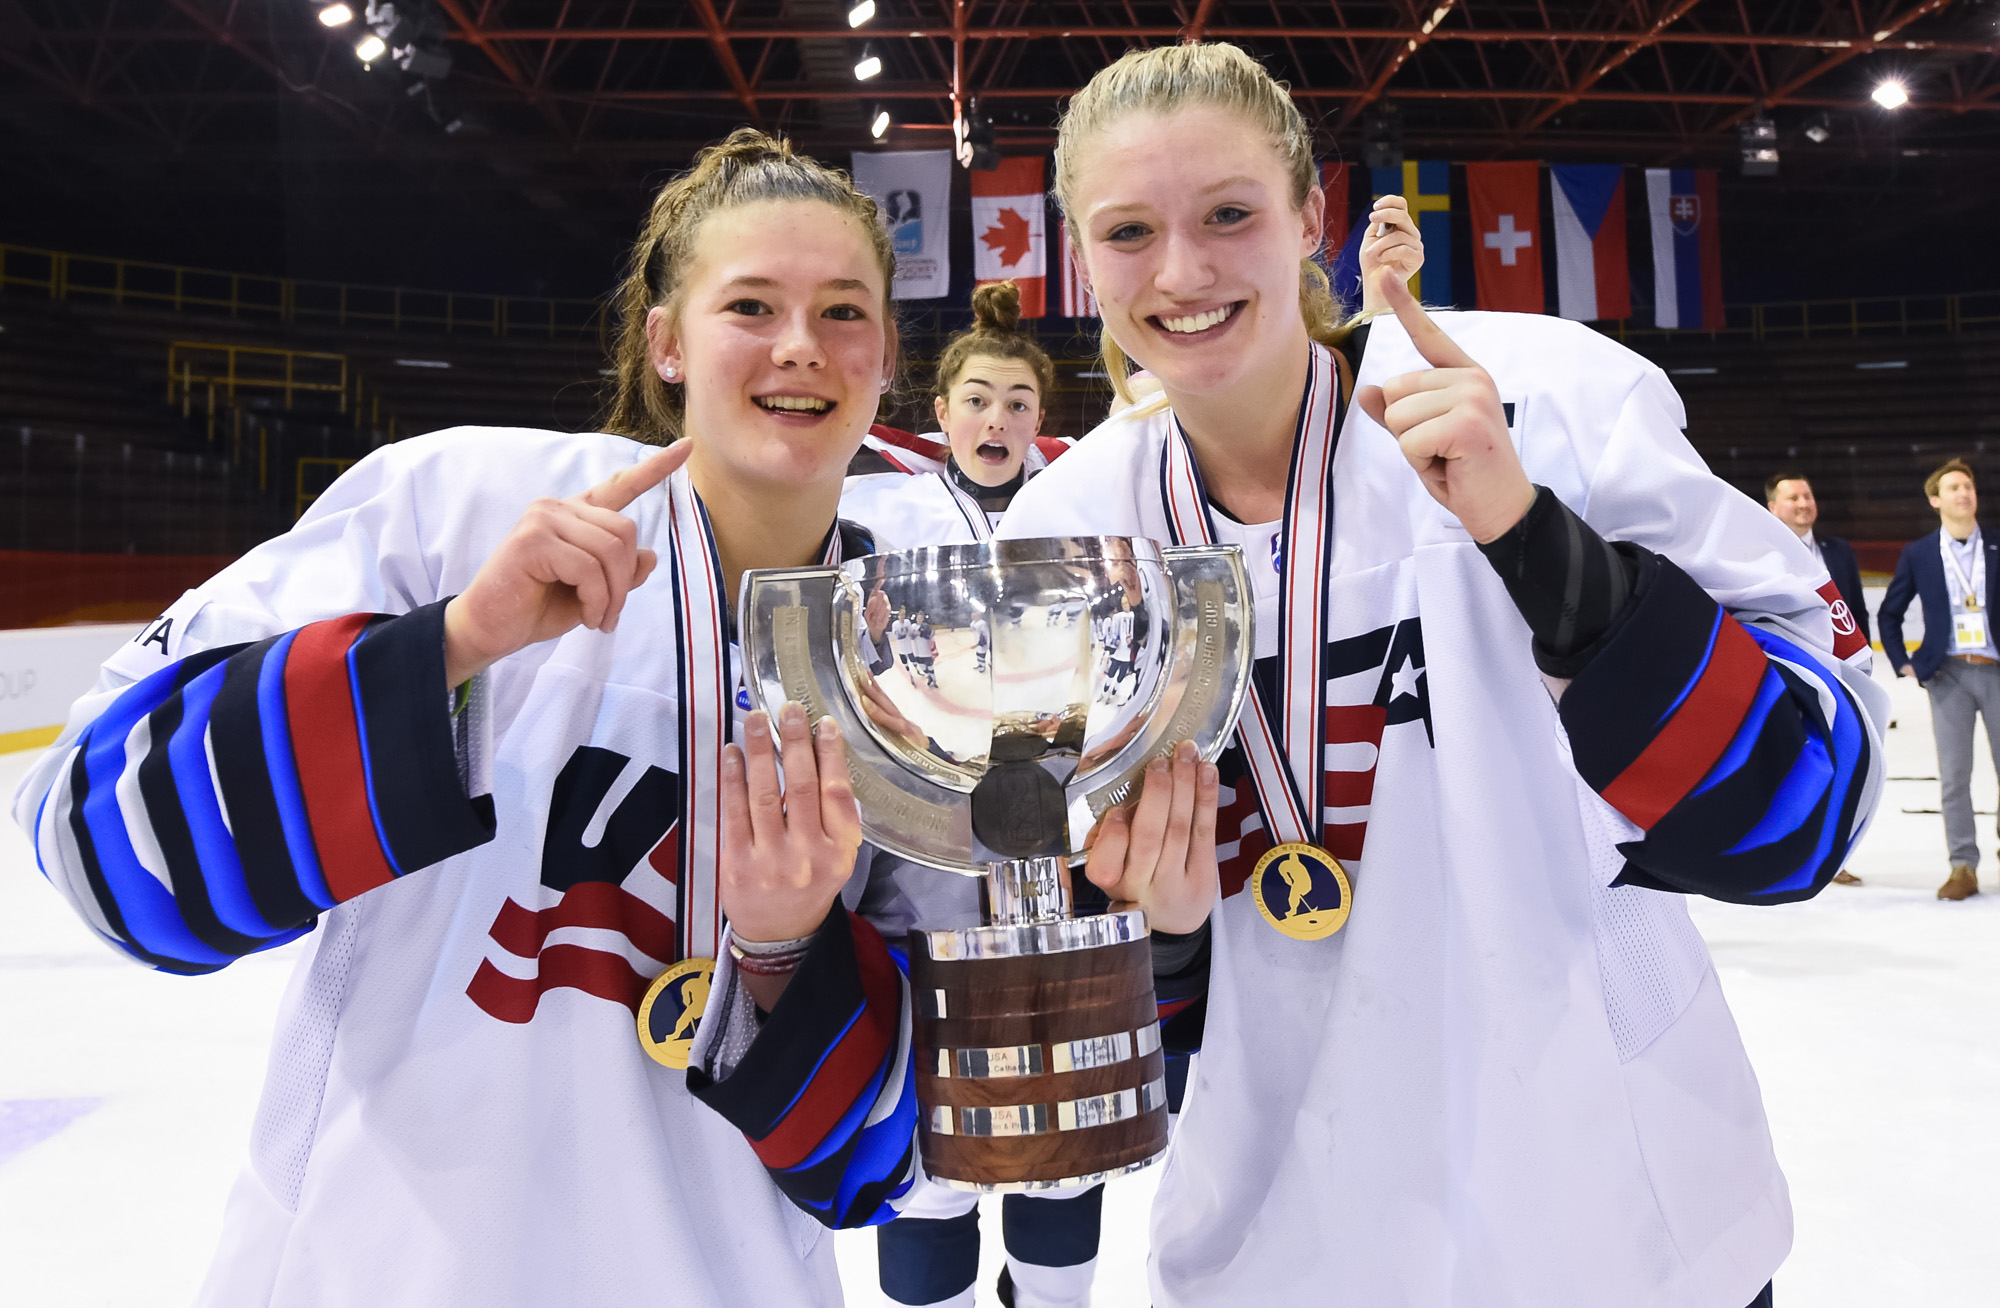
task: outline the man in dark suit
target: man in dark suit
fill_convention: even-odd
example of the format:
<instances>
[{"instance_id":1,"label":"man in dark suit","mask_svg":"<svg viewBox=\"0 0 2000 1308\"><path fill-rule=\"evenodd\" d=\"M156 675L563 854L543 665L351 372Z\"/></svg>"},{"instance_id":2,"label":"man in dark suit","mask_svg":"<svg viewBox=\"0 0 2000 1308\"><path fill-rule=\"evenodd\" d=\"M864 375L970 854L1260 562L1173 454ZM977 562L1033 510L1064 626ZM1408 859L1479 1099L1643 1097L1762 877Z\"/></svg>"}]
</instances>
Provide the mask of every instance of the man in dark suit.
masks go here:
<instances>
[{"instance_id":1,"label":"man in dark suit","mask_svg":"<svg viewBox=\"0 0 2000 1308\"><path fill-rule=\"evenodd\" d=\"M1978 893L1976 825L1970 785L1975 719L1985 717L1989 749L2000 764L1993 723L2000 712L2000 655L1991 621L1995 574L2000 574L2000 545L1986 543L1976 521L1977 495L1972 468L1955 458L1935 470L1925 482L1925 493L1941 520L1941 529L1910 543L1903 550L1879 614L1884 651L1900 675L1918 678L1930 696L1950 865L1948 881L1936 891L1940 899L1961 900ZM1913 596L1921 600L1925 638L1912 656L1902 637L1902 619Z\"/></svg>"},{"instance_id":2,"label":"man in dark suit","mask_svg":"<svg viewBox=\"0 0 2000 1308\"><path fill-rule=\"evenodd\" d=\"M1765 488L1768 509L1795 532L1827 571L1858 626L1863 640L1870 639L1869 616L1854 551L1844 538L1816 535L1817 504L1810 483L1802 472L1787 469L1768 478ZM1834 884L1859 885L1862 879L1843 868L1833 877Z\"/></svg>"}]
</instances>

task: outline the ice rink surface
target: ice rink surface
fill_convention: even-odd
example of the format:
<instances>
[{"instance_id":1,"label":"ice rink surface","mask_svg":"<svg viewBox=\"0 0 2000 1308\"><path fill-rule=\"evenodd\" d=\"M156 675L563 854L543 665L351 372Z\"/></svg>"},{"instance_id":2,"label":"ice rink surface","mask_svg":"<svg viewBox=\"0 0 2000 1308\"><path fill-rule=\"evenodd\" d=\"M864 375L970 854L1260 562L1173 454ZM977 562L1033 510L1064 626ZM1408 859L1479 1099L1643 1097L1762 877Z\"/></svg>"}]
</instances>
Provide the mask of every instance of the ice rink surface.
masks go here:
<instances>
[{"instance_id":1,"label":"ice rink surface","mask_svg":"<svg viewBox=\"0 0 2000 1308\"><path fill-rule=\"evenodd\" d=\"M2000 1303L2000 901L1993 867L1995 777L1983 754L1975 782L1985 851L1981 896L1957 905L1933 898L1946 869L1926 697L1907 680L1893 688L1898 723L1888 738L1890 784L1876 822L1850 866L1867 884L1832 888L1808 904L1755 910L1697 900L1694 908L1760 1077L1780 1156L1790 1179L1798 1235L1776 1292L1783 1308L1984 1308ZM0 831L0 1305L151 1308L189 1301L217 1237L222 1201L244 1155L268 1037L293 950L254 957L212 977L185 979L153 974L123 961L90 938L36 872L26 839L8 821ZM1094 1302L1104 1308L1147 1304L1143 1268L1151 1172L1112 1184ZM844 1232L836 1241L851 1304L876 1305L872 1235ZM990 1216L980 1303L990 1305L998 1266L997 1208ZM33 755L0 755L0 795L10 795Z\"/></svg>"}]
</instances>

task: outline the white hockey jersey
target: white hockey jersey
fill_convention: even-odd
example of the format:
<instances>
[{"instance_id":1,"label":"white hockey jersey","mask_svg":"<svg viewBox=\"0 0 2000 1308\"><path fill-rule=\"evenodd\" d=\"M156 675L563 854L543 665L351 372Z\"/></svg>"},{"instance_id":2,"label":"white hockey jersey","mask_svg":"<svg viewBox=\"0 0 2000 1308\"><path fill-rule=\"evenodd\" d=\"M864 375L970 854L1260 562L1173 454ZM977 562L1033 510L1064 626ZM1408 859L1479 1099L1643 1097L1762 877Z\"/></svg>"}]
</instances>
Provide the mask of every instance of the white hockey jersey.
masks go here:
<instances>
[{"instance_id":1,"label":"white hockey jersey","mask_svg":"<svg viewBox=\"0 0 2000 1308\"><path fill-rule=\"evenodd\" d=\"M1323 842L1347 863L1355 899L1344 931L1312 942L1279 934L1242 890L1250 859L1269 844L1246 779L1226 765L1218 848L1223 864L1203 1051L1153 1213L1153 1302L1160 1305L1332 1304L1387 1308L1736 1308L1759 1293L1791 1244L1791 1212L1752 1071L1703 944L1678 896L1617 881L1643 831L1582 782L1565 728L1531 658L1530 633L1496 574L1459 523L1427 493L1389 434L1351 406L1334 458L1328 624ZM1820 569L1782 523L1708 472L1682 435L1682 406L1659 370L1595 332L1554 318L1439 312L1438 323L1495 377L1525 469L1609 539L1638 542L1676 564L1755 637L1748 685L1794 686L1839 738L1849 810L1834 858L1858 835L1878 795L1885 696L1868 678L1865 646L1836 649ZM1018 496L998 530L1003 538L1101 533L1170 538L1161 471L1171 412L1115 416ZM1357 385L1428 367L1395 319L1375 322ZM1277 596L1259 585L1257 654L1277 653Z\"/></svg>"},{"instance_id":2,"label":"white hockey jersey","mask_svg":"<svg viewBox=\"0 0 2000 1308\"><path fill-rule=\"evenodd\" d=\"M640 990L673 956L677 658L672 588L664 574L631 593L615 634L579 629L498 662L483 679L467 766L490 782L489 842L426 866L387 867L371 889L357 867L407 852L384 788L350 811L354 858L337 859L318 769L339 744L301 736L292 791L311 809L318 859L286 816L301 891L322 914L283 1002L247 1166L228 1204L223 1242L199 1301L205 1305L480 1305L834 1305L842 1300L827 1231L780 1192L744 1135L641 1050L633 1021ZM252 700L308 673L303 643L347 615L411 615L461 590L535 497L574 495L654 451L620 437L467 427L384 447L342 477L290 533L261 545L185 597L115 657L16 795L16 817L35 837L46 875L109 942L172 970L207 970L256 945L249 932L280 890L216 870L236 855L208 848L198 877L178 846L254 839L252 811L200 813L193 776L183 778L184 814L153 788L182 757L110 737L107 786L75 743L137 681L184 678L220 647L278 639L267 659L292 651L284 672L245 683ZM363 667L344 723L380 727L370 768L378 781L406 761L384 757L393 724L376 722ZM630 506L640 545L665 550L662 488ZM316 704L345 713L339 655L327 695L290 686L293 732ZM294 765L280 707L265 701L265 740L274 775ZM133 848L81 850L80 839L129 827ZM431 649L441 666L420 709L443 708L440 624ZM80 811L115 799L127 814L93 826ZM197 736L191 766L230 770L219 745L203 765ZM194 713L199 676L174 703Z\"/></svg>"}]
</instances>

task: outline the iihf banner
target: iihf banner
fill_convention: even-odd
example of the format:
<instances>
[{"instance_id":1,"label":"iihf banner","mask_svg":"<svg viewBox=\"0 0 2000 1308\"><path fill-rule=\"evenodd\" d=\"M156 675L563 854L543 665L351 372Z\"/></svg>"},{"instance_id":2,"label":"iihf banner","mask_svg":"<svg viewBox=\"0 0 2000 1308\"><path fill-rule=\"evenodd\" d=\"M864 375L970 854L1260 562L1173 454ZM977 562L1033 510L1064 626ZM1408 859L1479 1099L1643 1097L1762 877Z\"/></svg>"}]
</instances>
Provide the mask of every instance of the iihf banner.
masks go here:
<instances>
[{"instance_id":1,"label":"iihf banner","mask_svg":"<svg viewBox=\"0 0 2000 1308\"><path fill-rule=\"evenodd\" d=\"M1477 309L1542 314L1546 307L1542 271L1539 215L1540 163L1533 161L1467 163L1466 172L1472 227Z\"/></svg>"},{"instance_id":2,"label":"iihf banner","mask_svg":"<svg viewBox=\"0 0 2000 1308\"><path fill-rule=\"evenodd\" d=\"M896 256L897 272L890 295L897 300L937 298L950 293L949 224L952 150L852 153L852 173L856 186L876 200Z\"/></svg>"},{"instance_id":3,"label":"iihf banner","mask_svg":"<svg viewBox=\"0 0 2000 1308\"><path fill-rule=\"evenodd\" d=\"M1630 283L1626 235L1625 168L1621 165L1555 165L1550 170L1560 316L1579 321L1624 319L1631 315Z\"/></svg>"},{"instance_id":4,"label":"iihf banner","mask_svg":"<svg viewBox=\"0 0 2000 1308\"><path fill-rule=\"evenodd\" d=\"M1452 306L1450 199L1450 166L1449 162L1405 160L1401 169L1372 168L1373 195L1403 194L1425 245L1425 267L1409 281L1411 292L1424 302L1436 306Z\"/></svg>"},{"instance_id":5,"label":"iihf banner","mask_svg":"<svg viewBox=\"0 0 2000 1308\"><path fill-rule=\"evenodd\" d=\"M974 273L977 284L1013 279L1020 288L1023 318L1040 318L1046 313L1046 274L1044 161L1038 157L1003 159L997 169L971 171Z\"/></svg>"},{"instance_id":6,"label":"iihf banner","mask_svg":"<svg viewBox=\"0 0 2000 1308\"><path fill-rule=\"evenodd\" d=\"M1654 259L1656 327L1717 330L1725 325L1721 288L1716 177L1714 169L1648 169L1646 173Z\"/></svg>"},{"instance_id":7,"label":"iihf banner","mask_svg":"<svg viewBox=\"0 0 2000 1308\"><path fill-rule=\"evenodd\" d=\"M1068 318L1097 318L1100 314L1094 295L1086 284L1082 272L1081 260L1072 247L1066 222L1059 220L1058 231L1061 263L1060 314Z\"/></svg>"}]
</instances>

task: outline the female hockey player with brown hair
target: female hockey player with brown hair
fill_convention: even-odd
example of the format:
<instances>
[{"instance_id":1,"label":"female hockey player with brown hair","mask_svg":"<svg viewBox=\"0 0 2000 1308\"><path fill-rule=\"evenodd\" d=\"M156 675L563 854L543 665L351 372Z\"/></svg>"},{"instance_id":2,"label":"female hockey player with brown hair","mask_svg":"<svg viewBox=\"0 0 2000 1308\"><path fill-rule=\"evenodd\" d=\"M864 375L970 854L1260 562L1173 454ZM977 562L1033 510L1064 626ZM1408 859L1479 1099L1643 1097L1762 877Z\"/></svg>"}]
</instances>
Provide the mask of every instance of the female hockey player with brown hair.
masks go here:
<instances>
[{"instance_id":1,"label":"female hockey player with brown hair","mask_svg":"<svg viewBox=\"0 0 2000 1308\"><path fill-rule=\"evenodd\" d=\"M1021 485L1067 448L1067 442L1039 436L1055 379L1054 364L1032 335L1020 329L1020 290L1012 281L979 285L972 294L973 326L950 337L939 358L931 399L939 431L920 435L872 431L854 463L842 502L844 514L869 526L883 550L984 540Z\"/></svg>"},{"instance_id":2,"label":"female hockey player with brown hair","mask_svg":"<svg viewBox=\"0 0 2000 1308\"><path fill-rule=\"evenodd\" d=\"M1204 775L1186 758L1153 774L1134 814L1115 809L1097 829L1088 875L1168 931L1207 931L1206 1034L1153 1214L1152 1302L1718 1308L1761 1302L1790 1242L1790 1209L1749 1064L1682 894L1767 904L1810 896L1836 872L1879 795L1882 693L1866 676L1866 646L1835 637L1820 572L1774 519L1706 471L1681 434L1682 407L1659 370L1587 327L1541 316L1426 313L1394 278L1381 287L1393 312L1361 329L1344 320L1309 261L1325 225L1307 128L1284 88L1232 46L1196 43L1128 53L1073 98L1059 130L1057 190L1104 320L1104 353L1116 385L1135 362L1157 379L1165 402L1116 415L1017 496L999 532L1008 538L1094 533L1240 542L1258 581L1257 684L1233 747Z\"/></svg>"},{"instance_id":3,"label":"female hockey player with brown hair","mask_svg":"<svg viewBox=\"0 0 2000 1308\"><path fill-rule=\"evenodd\" d=\"M296 525L191 592L114 659L16 797L46 876L108 944L164 972L195 974L312 933L283 1009L251 1151L201 1303L248 1304L837 1304L841 1298L824 1225L881 1220L913 1175L895 963L874 929L838 904L861 841L839 739L787 707L776 722L738 709L729 604L744 569L817 563L867 548L835 515L843 477L891 377L898 342L887 296L894 262L871 202L839 174L747 129L705 152L655 200L624 291L614 435L460 428L386 446L345 474ZM770 1012L745 1073L692 1095L683 1066L704 1003L757 1002ZM833 1003L853 1018L839 1057L824 1063L787 1034ZM781 1002L799 969L838 974Z\"/></svg>"}]
</instances>

